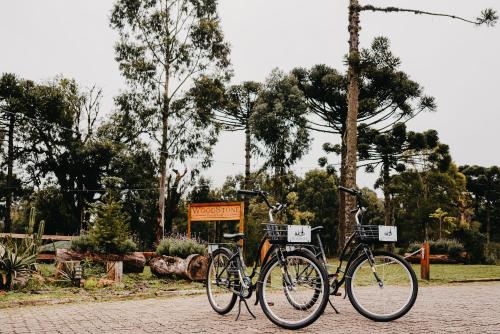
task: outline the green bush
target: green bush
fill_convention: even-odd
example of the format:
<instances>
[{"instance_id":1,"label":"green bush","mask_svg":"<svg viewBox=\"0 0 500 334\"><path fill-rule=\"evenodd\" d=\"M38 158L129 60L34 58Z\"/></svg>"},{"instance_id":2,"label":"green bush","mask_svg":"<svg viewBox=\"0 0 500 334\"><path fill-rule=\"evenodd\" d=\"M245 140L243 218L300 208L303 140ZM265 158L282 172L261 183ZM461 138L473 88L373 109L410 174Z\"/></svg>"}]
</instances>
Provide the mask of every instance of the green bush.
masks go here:
<instances>
[{"instance_id":1,"label":"green bush","mask_svg":"<svg viewBox=\"0 0 500 334\"><path fill-rule=\"evenodd\" d=\"M107 254L123 254L132 252L136 250L137 246L132 240L128 226L129 217L124 212L122 205L118 199L119 197L117 189L121 179L115 178L107 178L105 183L107 188L106 193L103 197L103 201L97 203L92 206L92 213L95 217L95 220L88 232L72 242L72 249L82 252L88 251L93 252Z\"/></svg>"},{"instance_id":2,"label":"green bush","mask_svg":"<svg viewBox=\"0 0 500 334\"><path fill-rule=\"evenodd\" d=\"M71 248L71 241L57 241L52 243L48 243L39 247L38 250L39 253L50 253L54 252L54 248L57 249L67 249Z\"/></svg>"},{"instance_id":3,"label":"green bush","mask_svg":"<svg viewBox=\"0 0 500 334\"><path fill-rule=\"evenodd\" d=\"M462 242L463 242L465 249L468 253L468 263L472 264L479 263L486 263L486 235L474 230L462 228L454 232L454 237Z\"/></svg>"},{"instance_id":4,"label":"green bush","mask_svg":"<svg viewBox=\"0 0 500 334\"><path fill-rule=\"evenodd\" d=\"M89 290L95 290L97 287L97 283L98 283L96 278L94 277L90 277L90 278L85 280L84 285L84 289Z\"/></svg>"},{"instance_id":5,"label":"green bush","mask_svg":"<svg viewBox=\"0 0 500 334\"><path fill-rule=\"evenodd\" d=\"M437 240L433 240L429 242L431 254L444 254L448 255L453 258L455 258L459 256L461 252L465 251L464 245L459 242L458 240L454 239L439 239ZM417 242L413 242L408 246L407 252L412 253L421 248L423 243Z\"/></svg>"},{"instance_id":6,"label":"green bush","mask_svg":"<svg viewBox=\"0 0 500 334\"><path fill-rule=\"evenodd\" d=\"M73 239L71 242L71 249L75 251L83 253L86 252L94 252L97 248L97 247L93 240L85 233L82 234L82 235L78 237Z\"/></svg>"},{"instance_id":7,"label":"green bush","mask_svg":"<svg viewBox=\"0 0 500 334\"><path fill-rule=\"evenodd\" d=\"M172 237L169 237L162 240L157 247L156 252L159 255L177 256L178 257L185 258L192 254L198 254L205 255L207 250L206 246L193 240L189 239L184 239Z\"/></svg>"},{"instance_id":8,"label":"green bush","mask_svg":"<svg viewBox=\"0 0 500 334\"><path fill-rule=\"evenodd\" d=\"M486 247L486 263L489 264L497 264L500 258L500 243L490 242Z\"/></svg>"}]
</instances>

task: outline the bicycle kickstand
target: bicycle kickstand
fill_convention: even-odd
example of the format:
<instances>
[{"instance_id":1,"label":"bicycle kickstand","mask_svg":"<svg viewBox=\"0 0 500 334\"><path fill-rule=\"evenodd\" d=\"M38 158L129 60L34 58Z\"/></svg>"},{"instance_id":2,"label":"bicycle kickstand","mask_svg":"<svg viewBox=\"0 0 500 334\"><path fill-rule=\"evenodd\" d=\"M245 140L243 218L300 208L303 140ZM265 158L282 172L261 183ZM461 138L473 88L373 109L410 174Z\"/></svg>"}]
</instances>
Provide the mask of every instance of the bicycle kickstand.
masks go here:
<instances>
[{"instance_id":1,"label":"bicycle kickstand","mask_svg":"<svg viewBox=\"0 0 500 334\"><path fill-rule=\"evenodd\" d=\"M328 301L330 305L334 310L336 313L336 314L340 314L340 313L335 307L332 303L330 299L328 299Z\"/></svg>"},{"instance_id":2,"label":"bicycle kickstand","mask_svg":"<svg viewBox=\"0 0 500 334\"><path fill-rule=\"evenodd\" d=\"M241 296L239 298L238 311L237 316L235 320L236 321L238 320L241 312L241 303L243 302L245 304L246 308L250 314L255 320L256 318L256 317L249 308L249 307L246 300Z\"/></svg>"}]
</instances>

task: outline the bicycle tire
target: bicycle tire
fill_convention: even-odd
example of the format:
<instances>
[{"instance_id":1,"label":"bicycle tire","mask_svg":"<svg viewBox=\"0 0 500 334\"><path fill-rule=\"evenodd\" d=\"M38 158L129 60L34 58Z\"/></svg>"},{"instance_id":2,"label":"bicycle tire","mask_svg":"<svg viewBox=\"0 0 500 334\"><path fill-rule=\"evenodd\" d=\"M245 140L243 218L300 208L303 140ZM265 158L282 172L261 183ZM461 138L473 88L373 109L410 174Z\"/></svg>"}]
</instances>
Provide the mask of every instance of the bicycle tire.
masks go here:
<instances>
[{"instance_id":1,"label":"bicycle tire","mask_svg":"<svg viewBox=\"0 0 500 334\"><path fill-rule=\"evenodd\" d=\"M212 284L210 280L210 274L214 259L215 259L219 256L225 256L229 260L232 255L230 251L224 248L219 248L214 251L209 258L207 269L206 280L206 286L207 296L210 304L213 309L218 313L222 315L226 314L231 311L235 304L237 300L237 294L233 293L227 305L220 307L216 302L212 294L211 288ZM233 274L228 273L230 280L232 275Z\"/></svg>"},{"instance_id":2,"label":"bicycle tire","mask_svg":"<svg viewBox=\"0 0 500 334\"><path fill-rule=\"evenodd\" d=\"M358 267L359 267L368 260L366 254L361 255L356 259L354 261L347 271L346 280L346 288L349 299L354 308L362 315L369 319L378 322L386 322L395 320L405 315L413 306L416 300L418 293L418 282L414 271L409 263L404 258L392 253L384 251L373 251L372 253L375 260L380 257L388 258L392 258L395 262L403 267L409 275L409 280L411 283L411 295L406 300L404 306L394 313L386 315L382 315L372 311L368 310L366 306L361 305L355 291L353 291L353 276L357 274ZM385 287L380 287L378 288L382 289Z\"/></svg>"},{"instance_id":3,"label":"bicycle tire","mask_svg":"<svg viewBox=\"0 0 500 334\"><path fill-rule=\"evenodd\" d=\"M320 288L321 292L321 298L318 307L309 315L304 319L292 322L285 320L275 314L270 308L270 304L267 300L266 289L265 285L270 281L271 270L278 265L278 258L276 257L271 258L261 273L261 278L258 283L259 299L263 312L270 321L283 328L290 329L300 329L308 326L317 320L325 310L328 301L329 293L328 279L326 271L318 260L309 253L298 250L295 250L291 252L285 252L284 255L285 261L290 258L304 259L313 266L315 271L319 276L321 284ZM289 301L289 295L285 296ZM316 293L316 288L314 288L314 293Z\"/></svg>"}]
</instances>

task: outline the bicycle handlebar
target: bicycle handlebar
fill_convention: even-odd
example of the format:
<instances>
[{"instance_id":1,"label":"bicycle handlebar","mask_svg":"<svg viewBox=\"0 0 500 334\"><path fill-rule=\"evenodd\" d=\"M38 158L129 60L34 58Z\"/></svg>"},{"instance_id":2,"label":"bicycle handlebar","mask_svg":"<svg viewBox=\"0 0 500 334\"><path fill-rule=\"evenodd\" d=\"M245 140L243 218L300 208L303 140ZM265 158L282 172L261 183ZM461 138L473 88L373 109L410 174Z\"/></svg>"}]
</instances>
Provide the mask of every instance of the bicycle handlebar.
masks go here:
<instances>
[{"instance_id":1,"label":"bicycle handlebar","mask_svg":"<svg viewBox=\"0 0 500 334\"><path fill-rule=\"evenodd\" d=\"M266 204L272 211L276 213L281 211L285 209L286 208L288 204L286 203L281 203L283 204L278 203L277 202L275 206L272 206L269 202L267 198L268 193L264 191L260 190L247 190L241 189L236 191L238 192L236 193L243 195L255 196L259 196L262 197Z\"/></svg>"},{"instance_id":2,"label":"bicycle handlebar","mask_svg":"<svg viewBox=\"0 0 500 334\"><path fill-rule=\"evenodd\" d=\"M271 209L275 209L275 207L270 205L266 195L269 193L259 190L245 190L241 189L236 191L238 192L236 193L243 195L255 196L259 196L263 198L267 206Z\"/></svg>"}]
</instances>

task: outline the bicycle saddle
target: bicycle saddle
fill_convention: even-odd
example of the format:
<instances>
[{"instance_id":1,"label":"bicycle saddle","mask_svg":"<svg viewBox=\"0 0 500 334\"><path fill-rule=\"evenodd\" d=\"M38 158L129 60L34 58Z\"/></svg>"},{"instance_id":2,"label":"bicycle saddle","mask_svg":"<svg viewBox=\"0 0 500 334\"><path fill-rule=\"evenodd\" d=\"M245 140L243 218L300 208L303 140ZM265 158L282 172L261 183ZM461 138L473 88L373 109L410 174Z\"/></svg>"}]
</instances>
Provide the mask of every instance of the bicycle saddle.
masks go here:
<instances>
[{"instance_id":1,"label":"bicycle saddle","mask_svg":"<svg viewBox=\"0 0 500 334\"><path fill-rule=\"evenodd\" d=\"M224 233L223 236L223 238L230 240L237 241L244 238L244 233L240 233L230 234Z\"/></svg>"}]
</instances>

